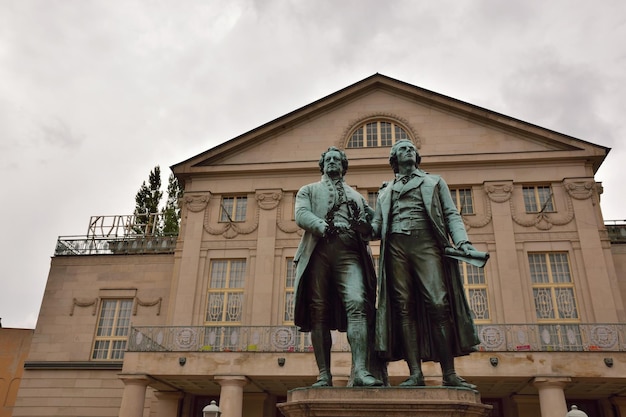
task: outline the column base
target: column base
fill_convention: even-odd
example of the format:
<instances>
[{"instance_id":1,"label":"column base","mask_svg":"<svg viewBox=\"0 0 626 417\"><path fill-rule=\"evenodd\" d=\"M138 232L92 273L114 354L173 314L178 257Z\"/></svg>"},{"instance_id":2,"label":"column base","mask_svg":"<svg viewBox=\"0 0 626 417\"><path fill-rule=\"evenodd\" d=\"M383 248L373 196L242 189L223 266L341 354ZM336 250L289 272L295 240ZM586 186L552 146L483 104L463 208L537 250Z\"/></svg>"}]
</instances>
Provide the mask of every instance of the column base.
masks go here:
<instances>
[{"instance_id":1,"label":"column base","mask_svg":"<svg viewBox=\"0 0 626 417\"><path fill-rule=\"evenodd\" d=\"M288 392L287 401L276 405L285 417L378 417L382 415L386 417L486 417L490 414L492 406L481 403L480 396L478 392L469 389L448 387L386 387L368 388L364 387L350 388L337 387L319 388L297 388Z\"/></svg>"}]
</instances>

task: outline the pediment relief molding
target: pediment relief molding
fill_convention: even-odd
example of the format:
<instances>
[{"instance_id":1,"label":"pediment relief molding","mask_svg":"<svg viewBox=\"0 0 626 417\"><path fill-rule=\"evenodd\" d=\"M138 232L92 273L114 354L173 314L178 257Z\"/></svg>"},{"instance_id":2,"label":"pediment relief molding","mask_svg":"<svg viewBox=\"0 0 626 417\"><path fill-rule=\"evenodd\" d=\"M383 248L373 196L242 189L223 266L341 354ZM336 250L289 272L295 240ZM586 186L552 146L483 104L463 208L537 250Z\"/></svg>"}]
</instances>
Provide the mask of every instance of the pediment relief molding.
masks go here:
<instances>
[{"instance_id":1,"label":"pediment relief molding","mask_svg":"<svg viewBox=\"0 0 626 417\"><path fill-rule=\"evenodd\" d=\"M284 233L290 234L295 233L302 237L303 231L289 215L291 212L291 210L286 210L287 205L291 205L293 207L294 202L292 198L283 198L281 203L278 207L276 224L278 229Z\"/></svg>"},{"instance_id":2,"label":"pediment relief molding","mask_svg":"<svg viewBox=\"0 0 626 417\"><path fill-rule=\"evenodd\" d=\"M289 203L293 204L293 201L286 202L284 198L284 192L278 188L274 190L256 190L254 200L249 198L248 203L254 201L254 207L249 203L248 211L254 210L254 214L250 219L243 222L219 222L212 220L212 213L217 220L219 208L217 207L205 211L203 226L205 231L210 234L216 236L221 235L227 239L232 239L240 235L245 235L253 233L258 229L261 210L270 210L277 209L276 216L276 220L277 228L285 233L297 233L301 235L302 231L297 225L294 220L284 218L284 205Z\"/></svg>"},{"instance_id":3,"label":"pediment relief molding","mask_svg":"<svg viewBox=\"0 0 626 417\"><path fill-rule=\"evenodd\" d=\"M260 207L256 198L255 199L256 203L254 209L254 214L251 219L244 222L228 222L220 223L216 221L211 221L210 210L205 210L204 223L204 230L211 235L221 235L227 239L232 239L241 234L244 235L250 234L257 230L259 223ZM216 220L220 214L215 214ZM219 208L215 211L219 213Z\"/></svg>"},{"instance_id":4,"label":"pediment relief molding","mask_svg":"<svg viewBox=\"0 0 626 417\"><path fill-rule=\"evenodd\" d=\"M190 212L199 212L205 210L209 202L211 197L211 192L205 193L197 193L185 194L182 199L184 204Z\"/></svg>"},{"instance_id":5,"label":"pediment relief molding","mask_svg":"<svg viewBox=\"0 0 626 417\"><path fill-rule=\"evenodd\" d=\"M156 313L157 316L159 316L161 311L162 297L160 297L157 299L153 301L143 301L141 300L137 297L135 297L133 308L133 316L137 316L137 311L139 306L144 307L150 307L157 306Z\"/></svg>"},{"instance_id":6,"label":"pediment relief molding","mask_svg":"<svg viewBox=\"0 0 626 417\"><path fill-rule=\"evenodd\" d=\"M592 204L596 205L597 201L596 195L602 193L599 189L599 185L595 182L593 178L566 178L563 182L565 189L570 197L577 200L584 200L592 198Z\"/></svg>"},{"instance_id":7,"label":"pediment relief molding","mask_svg":"<svg viewBox=\"0 0 626 417\"><path fill-rule=\"evenodd\" d=\"M500 181L498 182L485 182L483 187L489 200L496 203L503 203L510 200L513 189L513 181Z\"/></svg>"},{"instance_id":8,"label":"pediment relief molding","mask_svg":"<svg viewBox=\"0 0 626 417\"><path fill-rule=\"evenodd\" d=\"M80 300L76 298L73 298L71 309L69 315L72 316L74 315L75 307L82 307L80 308L88 307L92 307L92 315L96 315L97 308L99 299L97 296L96 298L87 300Z\"/></svg>"},{"instance_id":9,"label":"pediment relief molding","mask_svg":"<svg viewBox=\"0 0 626 417\"><path fill-rule=\"evenodd\" d=\"M552 212L525 213L525 208L522 191L522 186L515 187L516 192L513 193L513 198L509 199L511 213L513 221L517 224L524 227L534 227L540 230L549 230L554 226L563 226L571 222L574 218L574 209L572 201L572 197L569 192L562 192L568 188L564 183L564 187L552 187L556 211ZM516 207L522 208L523 212L519 212ZM559 207L564 207L564 209L559 209Z\"/></svg>"},{"instance_id":10,"label":"pediment relief molding","mask_svg":"<svg viewBox=\"0 0 626 417\"><path fill-rule=\"evenodd\" d=\"M279 204L282 198L282 190L257 190L255 198L259 207L264 210L270 210L276 208Z\"/></svg>"},{"instance_id":11,"label":"pediment relief molding","mask_svg":"<svg viewBox=\"0 0 626 417\"><path fill-rule=\"evenodd\" d=\"M486 191L484 185L481 190L482 192L483 202L482 207L476 207L479 208L484 208L484 214L477 213L470 215L462 215L462 219L468 231L471 228L482 228L486 226L491 222L492 218L492 214L491 205Z\"/></svg>"},{"instance_id":12,"label":"pediment relief molding","mask_svg":"<svg viewBox=\"0 0 626 417\"><path fill-rule=\"evenodd\" d=\"M69 315L73 317L75 310L76 307L84 308L87 307L92 307L91 315L94 316L96 315L98 307L102 298L100 297L96 297L92 299L82 300L73 297L71 309ZM153 301L144 301L140 299L136 296L132 297L133 301L132 315L136 316L138 311L138 307L150 307L157 306L156 313L157 317L159 314L160 316L162 300L162 296Z\"/></svg>"}]
</instances>

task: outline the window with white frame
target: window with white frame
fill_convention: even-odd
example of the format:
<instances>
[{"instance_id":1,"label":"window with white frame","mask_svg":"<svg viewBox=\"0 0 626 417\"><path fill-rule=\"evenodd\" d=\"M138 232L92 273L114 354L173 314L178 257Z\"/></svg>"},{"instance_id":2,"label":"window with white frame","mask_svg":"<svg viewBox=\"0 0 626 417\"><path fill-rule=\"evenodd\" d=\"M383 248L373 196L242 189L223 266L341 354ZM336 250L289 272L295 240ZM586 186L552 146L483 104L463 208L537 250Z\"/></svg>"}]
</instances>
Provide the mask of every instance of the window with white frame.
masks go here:
<instances>
[{"instance_id":1,"label":"window with white frame","mask_svg":"<svg viewBox=\"0 0 626 417\"><path fill-rule=\"evenodd\" d=\"M397 141L403 139L410 139L407 133L402 127L391 121L381 120L377 121L369 121L360 126L355 129L347 143L346 148L383 147L390 147Z\"/></svg>"},{"instance_id":2,"label":"window with white frame","mask_svg":"<svg viewBox=\"0 0 626 417\"><path fill-rule=\"evenodd\" d=\"M462 214L474 214L474 207L471 188L460 188L456 189L451 189L450 191L458 211Z\"/></svg>"},{"instance_id":3,"label":"window with white frame","mask_svg":"<svg viewBox=\"0 0 626 417\"><path fill-rule=\"evenodd\" d=\"M133 299L103 299L101 303L94 343L92 355L92 360L121 360L123 359L130 327L130 319L133 303Z\"/></svg>"},{"instance_id":4,"label":"window with white frame","mask_svg":"<svg viewBox=\"0 0 626 417\"><path fill-rule=\"evenodd\" d=\"M573 282L571 275L568 254L564 252L547 252L543 253L529 253L528 256L533 295L537 319L541 321L578 321L579 317Z\"/></svg>"},{"instance_id":5,"label":"window with white frame","mask_svg":"<svg viewBox=\"0 0 626 417\"><path fill-rule=\"evenodd\" d=\"M246 259L226 259L211 261L206 315L205 320L209 325L220 324L226 325L241 324L242 318L244 295L244 288L246 269Z\"/></svg>"},{"instance_id":6,"label":"window with white frame","mask_svg":"<svg viewBox=\"0 0 626 417\"><path fill-rule=\"evenodd\" d=\"M283 322L283 324L294 324L294 317L295 295L294 289L296 274L296 266L294 262L293 258L287 258L287 263L284 294L285 294Z\"/></svg>"},{"instance_id":7,"label":"window with white frame","mask_svg":"<svg viewBox=\"0 0 626 417\"><path fill-rule=\"evenodd\" d=\"M367 201L369 206L373 209L375 209L377 201L378 195L378 191L368 191L367 194Z\"/></svg>"},{"instance_id":8,"label":"window with white frame","mask_svg":"<svg viewBox=\"0 0 626 417\"><path fill-rule=\"evenodd\" d=\"M552 188L548 185L544 185L540 186L524 186L522 190L523 194L525 209L526 213L555 212L554 205Z\"/></svg>"},{"instance_id":9,"label":"window with white frame","mask_svg":"<svg viewBox=\"0 0 626 417\"><path fill-rule=\"evenodd\" d=\"M225 196L221 198L220 222L243 222L246 220L247 202L247 196Z\"/></svg>"},{"instance_id":10,"label":"window with white frame","mask_svg":"<svg viewBox=\"0 0 626 417\"><path fill-rule=\"evenodd\" d=\"M459 265L464 284L464 288L468 302L470 306L472 317L476 322L481 322L485 323L491 321L488 298L488 288L485 277L484 269L461 261Z\"/></svg>"}]
</instances>

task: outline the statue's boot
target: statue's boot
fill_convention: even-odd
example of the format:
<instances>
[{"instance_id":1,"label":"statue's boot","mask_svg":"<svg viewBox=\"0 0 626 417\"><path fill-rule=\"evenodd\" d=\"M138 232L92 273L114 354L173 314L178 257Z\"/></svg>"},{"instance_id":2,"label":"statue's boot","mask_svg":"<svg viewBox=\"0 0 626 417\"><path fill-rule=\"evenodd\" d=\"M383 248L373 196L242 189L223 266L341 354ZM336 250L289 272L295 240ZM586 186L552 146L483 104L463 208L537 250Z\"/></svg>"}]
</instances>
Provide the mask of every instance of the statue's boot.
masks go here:
<instances>
[{"instance_id":1,"label":"statue's boot","mask_svg":"<svg viewBox=\"0 0 626 417\"><path fill-rule=\"evenodd\" d=\"M433 325L433 330L432 334L434 344L438 350L443 377L443 386L461 387L476 390L477 386L466 381L464 379L457 375L454 365L454 357L451 344L451 323L449 319L444 319Z\"/></svg>"},{"instance_id":2,"label":"statue's boot","mask_svg":"<svg viewBox=\"0 0 626 417\"><path fill-rule=\"evenodd\" d=\"M353 386L382 386L383 382L372 375L367 369L366 363L368 354L367 324L365 319L361 320L350 321L348 324L348 338L352 353L352 361L354 374L353 377Z\"/></svg>"},{"instance_id":3,"label":"statue's boot","mask_svg":"<svg viewBox=\"0 0 626 417\"><path fill-rule=\"evenodd\" d=\"M330 367L330 353L332 341L328 327L321 325L315 325L311 332L311 340L317 365L318 366L319 374L317 381L311 387L327 387L332 386L332 377Z\"/></svg>"},{"instance_id":4,"label":"statue's boot","mask_svg":"<svg viewBox=\"0 0 626 417\"><path fill-rule=\"evenodd\" d=\"M417 340L417 327L415 322L411 320L405 320L402 324L401 328L402 334L403 347L405 355L405 359L409 368L410 374L409 378L398 385L406 387L417 386L425 386L424 376L423 375L421 365L420 349Z\"/></svg>"}]
</instances>

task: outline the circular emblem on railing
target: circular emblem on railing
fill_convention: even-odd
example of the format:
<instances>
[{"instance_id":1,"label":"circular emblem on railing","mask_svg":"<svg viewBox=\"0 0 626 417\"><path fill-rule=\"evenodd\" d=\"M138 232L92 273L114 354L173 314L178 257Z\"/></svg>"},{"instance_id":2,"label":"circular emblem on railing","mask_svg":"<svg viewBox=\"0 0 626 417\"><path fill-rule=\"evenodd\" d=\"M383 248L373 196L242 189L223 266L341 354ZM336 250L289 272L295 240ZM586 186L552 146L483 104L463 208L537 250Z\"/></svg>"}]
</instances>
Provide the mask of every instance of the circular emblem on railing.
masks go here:
<instances>
[{"instance_id":1,"label":"circular emblem on railing","mask_svg":"<svg viewBox=\"0 0 626 417\"><path fill-rule=\"evenodd\" d=\"M591 332L591 340L592 344L602 348L606 349L614 347L617 342L617 334L615 330L611 327L604 325L597 325L592 327Z\"/></svg>"},{"instance_id":2,"label":"circular emblem on railing","mask_svg":"<svg viewBox=\"0 0 626 417\"><path fill-rule=\"evenodd\" d=\"M189 350L196 345L197 341L197 333L195 329L189 328L183 328L178 330L175 336L174 340L177 347L182 350Z\"/></svg>"},{"instance_id":3,"label":"circular emblem on railing","mask_svg":"<svg viewBox=\"0 0 626 417\"><path fill-rule=\"evenodd\" d=\"M492 326L486 326L481 329L479 335L480 339L486 348L490 348L495 349L502 345L504 341L504 336L502 332L498 327Z\"/></svg>"},{"instance_id":4,"label":"circular emblem on railing","mask_svg":"<svg viewBox=\"0 0 626 417\"><path fill-rule=\"evenodd\" d=\"M281 327L276 329L272 331L271 336L271 340L272 346L277 349L284 350L294 345L295 336L293 330L285 327Z\"/></svg>"}]
</instances>

